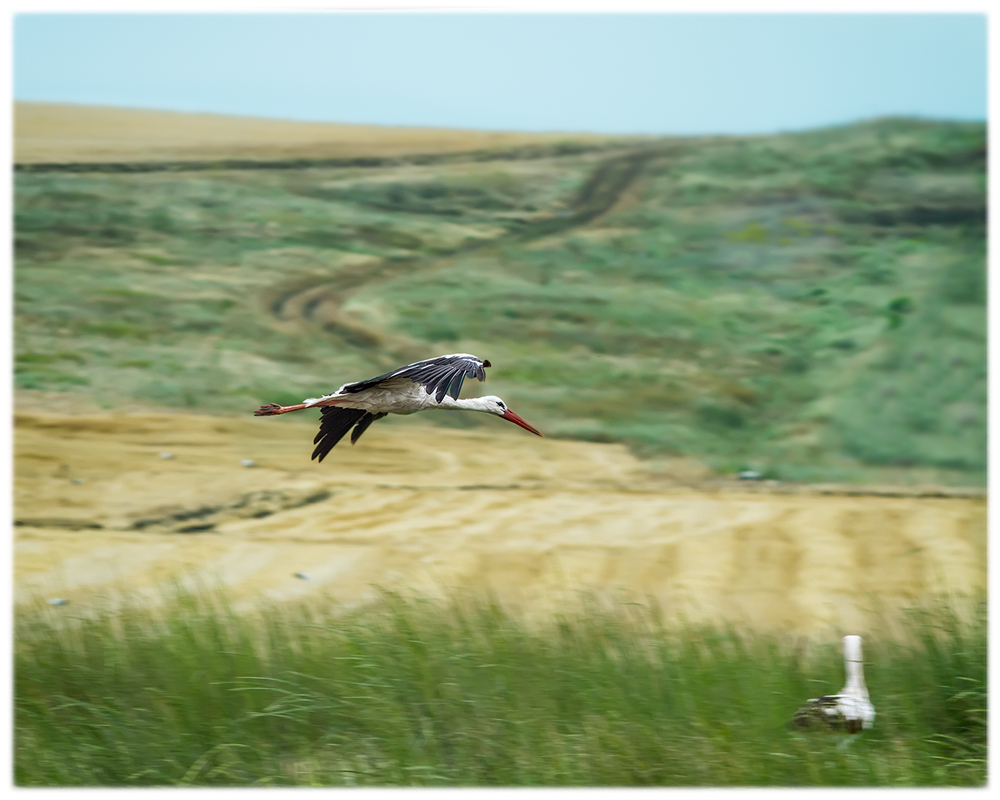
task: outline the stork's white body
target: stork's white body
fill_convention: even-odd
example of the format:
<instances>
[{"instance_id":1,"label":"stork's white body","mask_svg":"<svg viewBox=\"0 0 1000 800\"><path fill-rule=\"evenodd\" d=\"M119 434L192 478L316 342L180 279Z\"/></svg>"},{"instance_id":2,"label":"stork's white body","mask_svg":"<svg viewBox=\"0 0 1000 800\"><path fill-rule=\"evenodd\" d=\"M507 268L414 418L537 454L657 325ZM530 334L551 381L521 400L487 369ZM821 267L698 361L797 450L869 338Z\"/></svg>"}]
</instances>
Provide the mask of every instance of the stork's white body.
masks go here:
<instances>
[{"instance_id":1,"label":"stork's white body","mask_svg":"<svg viewBox=\"0 0 1000 800\"><path fill-rule=\"evenodd\" d=\"M843 728L851 732L856 732L873 727L874 720L876 715L864 680L861 636L849 635L843 638L843 646L847 681L840 693L816 698L810 698L805 706L796 713L793 722L801 727L811 727L821 720L824 727Z\"/></svg>"},{"instance_id":2,"label":"stork's white body","mask_svg":"<svg viewBox=\"0 0 1000 800\"><path fill-rule=\"evenodd\" d=\"M375 413L389 413L407 415L430 409L488 411L484 403L478 402L489 398L454 399L447 394L439 401L420 384L407 379L394 379L378 386L355 393L342 393L343 387L333 394L303 401L306 408L334 405L344 408L353 408Z\"/></svg>"},{"instance_id":3,"label":"stork's white body","mask_svg":"<svg viewBox=\"0 0 1000 800\"><path fill-rule=\"evenodd\" d=\"M391 413L406 415L429 409L475 411L494 414L514 423L537 435L543 435L509 409L501 399L493 396L459 400L459 393L466 376L485 381L485 369L491 364L470 354L453 354L417 362L368 380L344 384L335 392L291 406L265 405L255 412L255 416L270 416L311 408L321 408L321 427L313 443L317 445L312 457L321 461L350 429L352 445L371 423Z\"/></svg>"},{"instance_id":4,"label":"stork's white body","mask_svg":"<svg viewBox=\"0 0 1000 800\"><path fill-rule=\"evenodd\" d=\"M869 693L864 678L862 652L862 637L855 635L848 635L843 638L844 653L847 682L838 696L838 703L833 713L841 713L848 721L861 721L863 728L872 728L875 717L875 710L870 700Z\"/></svg>"}]
</instances>

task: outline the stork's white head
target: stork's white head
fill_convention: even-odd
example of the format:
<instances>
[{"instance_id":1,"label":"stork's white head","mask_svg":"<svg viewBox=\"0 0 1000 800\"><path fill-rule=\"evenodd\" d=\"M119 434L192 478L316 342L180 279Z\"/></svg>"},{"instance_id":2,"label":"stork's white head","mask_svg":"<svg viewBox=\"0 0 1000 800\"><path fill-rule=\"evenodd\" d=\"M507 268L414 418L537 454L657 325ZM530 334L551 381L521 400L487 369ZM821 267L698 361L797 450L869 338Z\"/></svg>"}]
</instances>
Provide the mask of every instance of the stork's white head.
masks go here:
<instances>
[{"instance_id":1,"label":"stork's white head","mask_svg":"<svg viewBox=\"0 0 1000 800\"><path fill-rule=\"evenodd\" d=\"M543 434L525 421L507 407L504 401L500 398L496 396L483 396L476 399L479 405L479 410L494 414L514 423L527 430L539 436L543 436Z\"/></svg>"}]
</instances>

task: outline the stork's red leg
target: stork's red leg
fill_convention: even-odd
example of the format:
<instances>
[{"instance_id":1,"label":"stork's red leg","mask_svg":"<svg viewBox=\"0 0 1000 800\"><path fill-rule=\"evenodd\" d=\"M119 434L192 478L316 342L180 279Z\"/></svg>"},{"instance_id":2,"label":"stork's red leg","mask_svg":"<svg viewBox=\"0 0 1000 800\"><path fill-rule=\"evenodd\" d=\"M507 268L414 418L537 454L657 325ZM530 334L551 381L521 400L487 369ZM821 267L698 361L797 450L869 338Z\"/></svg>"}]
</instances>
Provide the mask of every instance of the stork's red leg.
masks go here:
<instances>
[{"instance_id":1,"label":"stork's red leg","mask_svg":"<svg viewBox=\"0 0 1000 800\"><path fill-rule=\"evenodd\" d=\"M281 406L275 403L262 406L253 414L256 416L266 416L283 414L293 411L301 410L307 407L305 403L289 406Z\"/></svg>"}]
</instances>

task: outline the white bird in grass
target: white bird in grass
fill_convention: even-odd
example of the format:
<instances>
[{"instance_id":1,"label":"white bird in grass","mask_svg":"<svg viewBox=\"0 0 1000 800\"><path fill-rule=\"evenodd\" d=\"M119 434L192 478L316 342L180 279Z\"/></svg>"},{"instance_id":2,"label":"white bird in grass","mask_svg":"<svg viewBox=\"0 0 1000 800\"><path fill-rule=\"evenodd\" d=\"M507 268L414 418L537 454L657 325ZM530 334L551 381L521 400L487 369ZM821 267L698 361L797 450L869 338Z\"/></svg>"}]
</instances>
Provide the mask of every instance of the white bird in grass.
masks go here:
<instances>
[{"instance_id":1,"label":"white bird in grass","mask_svg":"<svg viewBox=\"0 0 1000 800\"><path fill-rule=\"evenodd\" d=\"M316 407L322 411L320 430L314 440L315 448L311 458L321 461L349 430L353 429L351 439L352 445L373 422L389 414L409 414L428 409L468 410L494 414L514 423L539 436L544 435L508 408L499 397L489 396L460 400L459 395L465 377L485 381L485 369L492 365L470 354L452 354L417 362L367 380L342 385L337 391L319 398L306 399L300 404L285 406L274 404L265 405L255 412L255 416L270 416Z\"/></svg>"},{"instance_id":2,"label":"white bird in grass","mask_svg":"<svg viewBox=\"0 0 1000 800\"><path fill-rule=\"evenodd\" d=\"M862 637L855 635L848 635L843 638L844 653L847 682L839 694L809 699L806 706L799 709L791 722L801 728L826 727L856 733L873 726L875 714L864 679L862 655Z\"/></svg>"}]
</instances>

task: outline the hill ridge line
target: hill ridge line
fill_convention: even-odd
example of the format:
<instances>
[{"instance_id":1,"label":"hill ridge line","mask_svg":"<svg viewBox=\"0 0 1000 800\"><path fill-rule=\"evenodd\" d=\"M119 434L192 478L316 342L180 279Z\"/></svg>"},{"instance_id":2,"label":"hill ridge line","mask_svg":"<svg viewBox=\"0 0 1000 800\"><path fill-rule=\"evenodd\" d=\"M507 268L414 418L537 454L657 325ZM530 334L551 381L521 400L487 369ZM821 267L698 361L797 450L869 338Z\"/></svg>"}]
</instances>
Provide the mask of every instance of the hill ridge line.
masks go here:
<instances>
[{"instance_id":1,"label":"hill ridge line","mask_svg":"<svg viewBox=\"0 0 1000 800\"><path fill-rule=\"evenodd\" d=\"M14 171L27 173L58 172L74 173L79 172L132 173L167 171L195 171L229 169L284 169L370 167L389 167L407 165L426 165L470 161L527 160L620 150L647 149L648 145L621 142L588 144L569 141L546 145L526 145L513 148L388 156L361 156L320 158L302 157L278 159L231 158L184 160L104 162L23 162L14 164Z\"/></svg>"}]
</instances>

